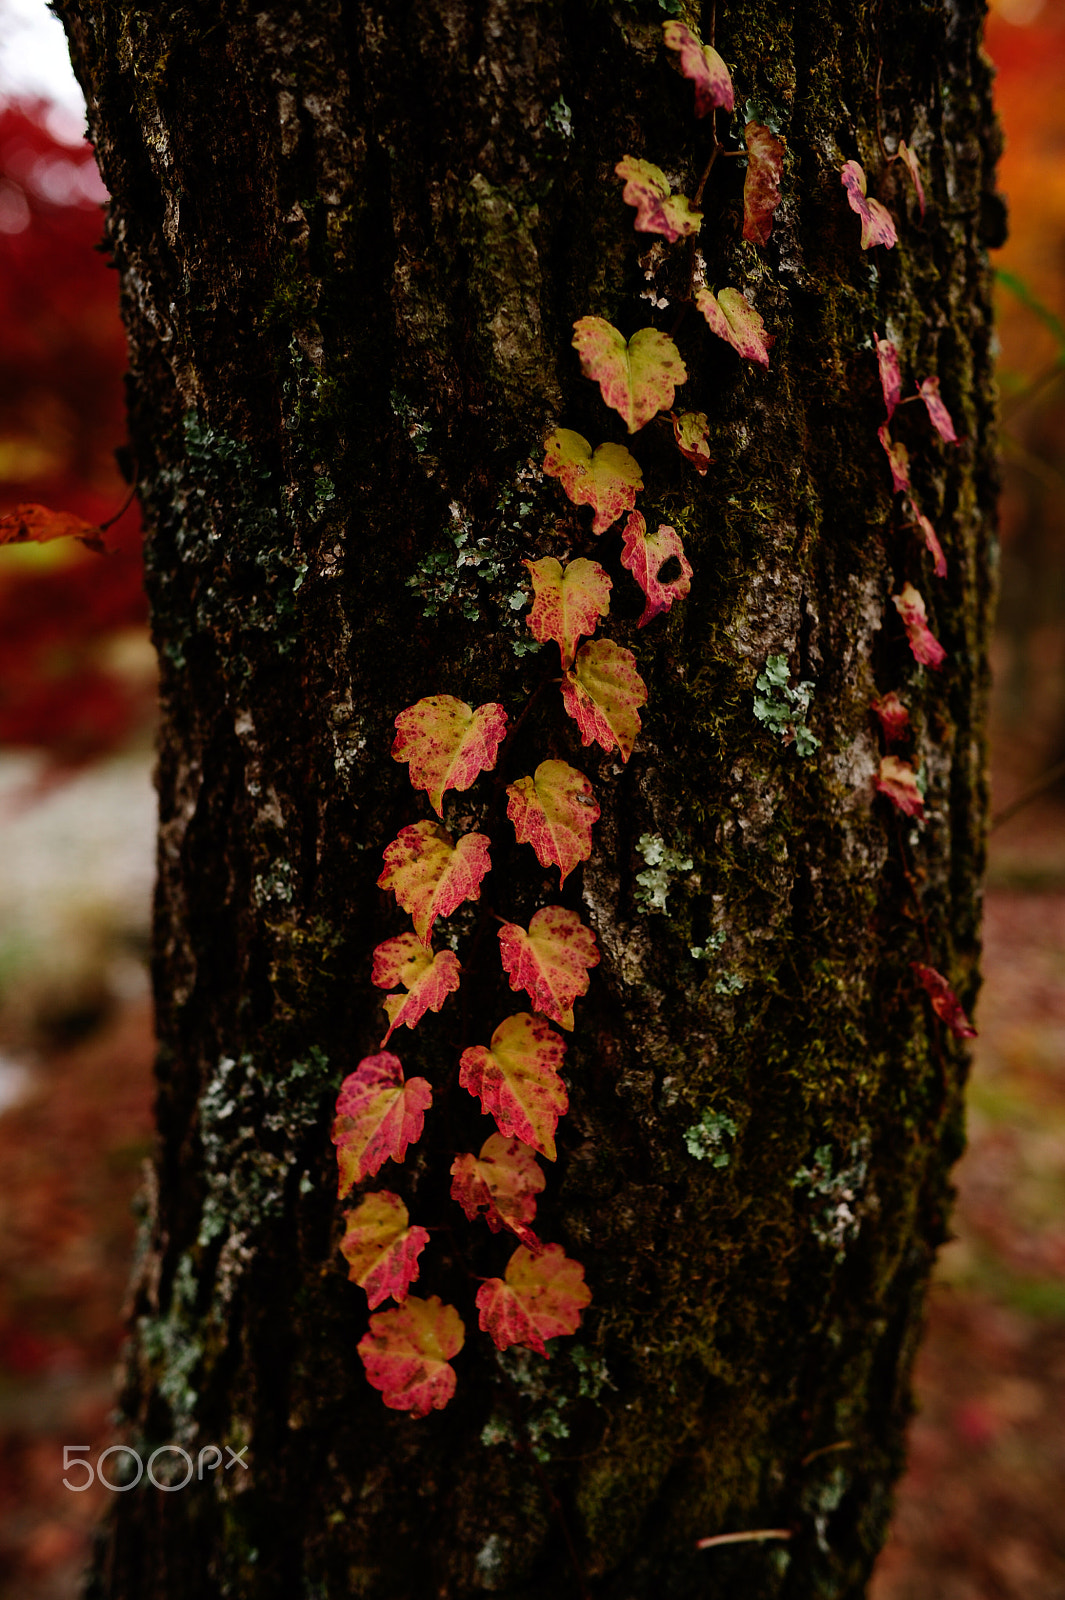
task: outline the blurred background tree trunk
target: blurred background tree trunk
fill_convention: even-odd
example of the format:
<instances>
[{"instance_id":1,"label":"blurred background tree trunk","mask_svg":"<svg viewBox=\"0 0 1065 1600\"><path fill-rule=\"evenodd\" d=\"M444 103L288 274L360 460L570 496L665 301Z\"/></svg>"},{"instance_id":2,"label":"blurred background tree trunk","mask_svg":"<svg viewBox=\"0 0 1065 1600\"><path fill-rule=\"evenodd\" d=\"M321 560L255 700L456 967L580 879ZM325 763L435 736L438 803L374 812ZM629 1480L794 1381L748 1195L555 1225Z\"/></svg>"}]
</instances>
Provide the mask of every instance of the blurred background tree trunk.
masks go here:
<instances>
[{"instance_id":1,"label":"blurred background tree trunk","mask_svg":"<svg viewBox=\"0 0 1065 1600\"><path fill-rule=\"evenodd\" d=\"M681 529L695 572L690 598L644 636L615 529L593 547L615 577L611 634L636 651L651 692L642 735L626 768L585 750L538 705L526 728L590 773L604 810L594 855L563 896L593 923L604 955L566 1056L572 1102L537 1228L584 1263L594 1298L580 1335L551 1358L499 1358L474 1327L461 1268L439 1233L417 1287L461 1304L469 1330L452 1405L420 1422L383 1410L354 1351L367 1313L341 1262L329 1120L336 1088L381 1036L368 953L401 923L374 885L384 844L424 811L389 754L395 712L431 692L520 709L551 663L524 650L522 558L590 550L585 521L539 473L544 435L557 424L620 439L569 346L574 319L674 328L688 261L634 233L612 166L625 153L657 162L690 195L708 156L708 133L661 43L660 6L578 4L228 5L161 12L60 0L105 181L130 343L132 432L147 527L148 586L162 678L155 959L160 1145L122 1401L133 1445L248 1446L247 1466L172 1495L140 1490L118 1498L94 1580L107 1597L282 1596L859 1596L885 1530L908 1410L909 1373L933 1251L945 1233L965 1060L913 983L910 961L931 961L973 1002L985 799L983 732L994 486L987 245L1002 236L980 7L900 2L877 33L878 6L755 0L718 7L717 38L744 104L788 138L783 203L764 251L739 244L739 163L719 161L706 196L707 283L745 289L775 338L768 374L741 365L688 311L677 335L691 374L678 403L709 414L712 468L695 478L659 423L633 442L649 487L639 505ZM946 547L950 576L940 585L897 509L876 431L883 417L873 338L898 344L906 383L937 373L963 443L944 448L912 407L903 416L917 493ZM895 688L909 704L928 817L918 829L872 792L880 752L869 700ZM433 1126L397 1178L416 1221L444 1224L450 1155L488 1133L472 1102L446 1132ZM822 746L804 759L753 715L754 681L772 654L813 685L809 723ZM482 977L468 1039L448 1008L403 1045L404 1066L441 1084L462 1045L488 1036L505 996ZM899 222L899 248L862 253L838 172L856 157ZM940 675L916 669L890 598L908 580L920 587L949 660ZM500 840L486 903L524 920L544 896L544 878ZM930 195L927 217L877 147L882 136L915 146ZM701 1535L785 1527L793 1538L696 1551ZM499 1271L498 1241L470 1244L476 1273ZM647 841L673 852L653 891Z\"/></svg>"}]
</instances>

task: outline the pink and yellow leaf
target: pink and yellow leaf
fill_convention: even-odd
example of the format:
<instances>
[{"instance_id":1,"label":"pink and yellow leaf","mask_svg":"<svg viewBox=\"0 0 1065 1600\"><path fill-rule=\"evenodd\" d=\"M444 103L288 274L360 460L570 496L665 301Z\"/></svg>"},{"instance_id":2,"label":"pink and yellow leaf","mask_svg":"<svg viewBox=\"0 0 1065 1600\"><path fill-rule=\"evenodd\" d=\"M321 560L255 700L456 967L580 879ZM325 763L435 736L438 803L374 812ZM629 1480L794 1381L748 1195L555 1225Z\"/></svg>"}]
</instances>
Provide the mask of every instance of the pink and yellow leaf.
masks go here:
<instances>
[{"instance_id":1,"label":"pink and yellow leaf","mask_svg":"<svg viewBox=\"0 0 1065 1600\"><path fill-rule=\"evenodd\" d=\"M442 796L448 789L467 790L481 773L493 769L506 729L506 712L500 704L488 703L475 710L466 703L448 694L423 698L394 718L397 734L391 752L394 759L408 763L412 787L425 790L436 813L442 815Z\"/></svg>"},{"instance_id":2,"label":"pink and yellow leaf","mask_svg":"<svg viewBox=\"0 0 1065 1600\"><path fill-rule=\"evenodd\" d=\"M363 1059L355 1070L344 1079L337 1098L330 1137L336 1146L339 1174L338 1194L342 1199L356 1183L374 1175L388 1159L403 1162L408 1146L421 1138L425 1112L432 1103L432 1090L427 1080L418 1076L405 1081L401 1061L387 1050Z\"/></svg>"},{"instance_id":3,"label":"pink and yellow leaf","mask_svg":"<svg viewBox=\"0 0 1065 1600\"><path fill-rule=\"evenodd\" d=\"M577 1332L583 1311L591 1300L581 1264L566 1256L561 1246L549 1244L537 1255L520 1244L507 1264L505 1279L493 1278L483 1283L476 1297L481 1330L489 1333L500 1351L518 1344L547 1356L545 1340Z\"/></svg>"},{"instance_id":4,"label":"pink and yellow leaf","mask_svg":"<svg viewBox=\"0 0 1065 1600\"><path fill-rule=\"evenodd\" d=\"M697 117L704 117L717 106L732 112L735 103L733 85L725 62L714 47L704 45L697 35L683 22L672 20L663 24L663 36L666 47L679 53L681 73L693 82L695 90L695 108Z\"/></svg>"},{"instance_id":5,"label":"pink and yellow leaf","mask_svg":"<svg viewBox=\"0 0 1065 1600\"><path fill-rule=\"evenodd\" d=\"M636 668L636 660L632 652L608 639L596 639L585 644L578 653L574 664L563 679L561 688L565 710L577 723L584 746L596 741L607 753L617 747L623 761L628 761L640 728L639 709L647 700L647 689Z\"/></svg>"},{"instance_id":6,"label":"pink and yellow leaf","mask_svg":"<svg viewBox=\"0 0 1065 1600\"><path fill-rule=\"evenodd\" d=\"M600 445L593 453L589 442L580 434L568 429L557 429L546 439L544 469L546 475L558 478L563 490L575 505L590 505L594 512L592 532L602 534L626 511L633 508L637 491L644 487L641 470L637 461L623 445L608 443Z\"/></svg>"},{"instance_id":7,"label":"pink and yellow leaf","mask_svg":"<svg viewBox=\"0 0 1065 1600\"><path fill-rule=\"evenodd\" d=\"M745 138L748 154L748 162L744 186L744 212L742 238L757 245L765 245L770 237L773 217L781 198L779 185L787 143L774 134L770 128L755 121L749 121L745 128Z\"/></svg>"},{"instance_id":8,"label":"pink and yellow leaf","mask_svg":"<svg viewBox=\"0 0 1065 1600\"><path fill-rule=\"evenodd\" d=\"M346 1216L346 1230L339 1249L349 1265L349 1280L357 1283L366 1291L369 1308L373 1310L390 1297L401 1303L406 1299L410 1285L419 1275L418 1257L429 1240L429 1233L420 1226L410 1227L408 1209L399 1197L386 1189L365 1196L358 1207Z\"/></svg>"},{"instance_id":9,"label":"pink and yellow leaf","mask_svg":"<svg viewBox=\"0 0 1065 1600\"><path fill-rule=\"evenodd\" d=\"M494 1032L489 1047L475 1046L465 1050L460 1059L460 1085L480 1099L483 1111L494 1117L501 1135L517 1139L554 1161L556 1155L554 1135L558 1120L568 1110L568 1097L558 1071L565 1053L565 1043L543 1016L522 1013L506 1018Z\"/></svg>"},{"instance_id":10,"label":"pink and yellow leaf","mask_svg":"<svg viewBox=\"0 0 1065 1600\"><path fill-rule=\"evenodd\" d=\"M568 1031L572 1030L572 1007L575 999L588 991L590 969L599 963L600 957L594 934L582 921L576 912L560 906L549 906L535 912L526 930L516 924L504 924L499 931L502 965L509 978L512 991L526 991L535 1010L557 1022Z\"/></svg>"},{"instance_id":11,"label":"pink and yellow leaf","mask_svg":"<svg viewBox=\"0 0 1065 1600\"><path fill-rule=\"evenodd\" d=\"M903 622L913 655L918 662L934 669L939 669L945 660L947 653L928 627L926 608L923 598L913 585L907 582L900 594L891 597Z\"/></svg>"},{"instance_id":12,"label":"pink and yellow leaf","mask_svg":"<svg viewBox=\"0 0 1065 1600\"><path fill-rule=\"evenodd\" d=\"M693 570L684 553L683 544L675 529L666 524L660 524L655 534L648 534L644 517L636 511L629 516L623 535L622 565L632 573L644 594L646 605L637 625L643 627L657 615L669 612L675 600L685 598L689 593Z\"/></svg>"},{"instance_id":13,"label":"pink and yellow leaf","mask_svg":"<svg viewBox=\"0 0 1065 1600\"><path fill-rule=\"evenodd\" d=\"M655 164L627 155L614 166L616 175L626 180L622 200L636 208L635 230L661 234L671 243L699 232L703 213L691 207L685 195L672 193L670 184L664 173Z\"/></svg>"},{"instance_id":14,"label":"pink and yellow leaf","mask_svg":"<svg viewBox=\"0 0 1065 1600\"><path fill-rule=\"evenodd\" d=\"M881 759L875 783L876 790L889 798L895 806L907 816L920 818L924 815L923 800L917 784L917 776L911 764L894 756L888 755Z\"/></svg>"},{"instance_id":15,"label":"pink and yellow leaf","mask_svg":"<svg viewBox=\"0 0 1065 1600\"><path fill-rule=\"evenodd\" d=\"M535 638L542 643L551 640L558 644L563 670L571 665L579 640L592 634L600 618L608 613L612 581L600 563L582 557L568 563L564 570L556 557L544 557L537 561L524 560L533 582L534 600L527 622Z\"/></svg>"},{"instance_id":16,"label":"pink and yellow leaf","mask_svg":"<svg viewBox=\"0 0 1065 1600\"><path fill-rule=\"evenodd\" d=\"M673 406L676 386L686 381L687 371L676 345L664 333L652 328L641 328L626 342L624 335L602 318L587 316L576 321L573 344L579 353L584 374L598 383L604 402L621 415L630 433L635 432L659 412Z\"/></svg>"},{"instance_id":17,"label":"pink and yellow leaf","mask_svg":"<svg viewBox=\"0 0 1065 1600\"><path fill-rule=\"evenodd\" d=\"M543 1190L546 1180L532 1149L519 1140L494 1133L484 1143L477 1158L471 1153L459 1155L452 1164L451 1198L462 1206L468 1219L473 1221L482 1210L492 1233L506 1227L534 1252L542 1247L529 1225L535 1219L538 1193Z\"/></svg>"},{"instance_id":18,"label":"pink and yellow leaf","mask_svg":"<svg viewBox=\"0 0 1065 1600\"><path fill-rule=\"evenodd\" d=\"M897 244L897 234L893 220L887 210L878 200L867 197L867 184L864 170L858 162L851 160L846 162L841 171L841 181L847 193L849 204L861 219L861 249L866 250L878 245L889 248Z\"/></svg>"},{"instance_id":19,"label":"pink and yellow leaf","mask_svg":"<svg viewBox=\"0 0 1065 1600\"><path fill-rule=\"evenodd\" d=\"M357 1346L369 1383L381 1392L385 1406L410 1413L413 1418L425 1417L431 1409L443 1409L455 1392L456 1376L449 1360L462 1349L466 1331L457 1311L434 1295L423 1301L410 1295L402 1306L371 1316L369 1330Z\"/></svg>"},{"instance_id":20,"label":"pink and yellow leaf","mask_svg":"<svg viewBox=\"0 0 1065 1600\"><path fill-rule=\"evenodd\" d=\"M423 945L428 946L434 921L439 916L447 917L465 900L479 898L481 882L490 868L487 836L474 833L461 836L457 842L438 823L424 821L404 827L384 852L384 868L377 881L378 886L395 893L398 903L412 918L415 929Z\"/></svg>"},{"instance_id":21,"label":"pink and yellow leaf","mask_svg":"<svg viewBox=\"0 0 1065 1600\"><path fill-rule=\"evenodd\" d=\"M768 368L770 348L775 341L774 337L766 334L762 318L739 291L733 288L724 288L716 296L707 288L700 288L696 294L696 304L712 331L731 345L741 357Z\"/></svg>"},{"instance_id":22,"label":"pink and yellow leaf","mask_svg":"<svg viewBox=\"0 0 1065 1600\"><path fill-rule=\"evenodd\" d=\"M531 844L542 867L557 865L560 872L560 887L571 870L591 855L593 826L601 814L588 778L564 761L549 760L539 764L532 776L521 778L507 788L507 814L513 824L517 842Z\"/></svg>"}]
</instances>

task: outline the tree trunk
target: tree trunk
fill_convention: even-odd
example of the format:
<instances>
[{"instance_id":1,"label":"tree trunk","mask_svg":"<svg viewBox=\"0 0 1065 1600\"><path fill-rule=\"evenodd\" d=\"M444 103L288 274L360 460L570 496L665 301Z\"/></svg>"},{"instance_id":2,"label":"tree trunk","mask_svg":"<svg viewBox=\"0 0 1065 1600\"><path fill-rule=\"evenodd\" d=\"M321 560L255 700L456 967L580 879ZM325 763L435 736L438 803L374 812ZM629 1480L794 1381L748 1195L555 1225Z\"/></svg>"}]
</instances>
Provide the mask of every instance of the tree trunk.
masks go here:
<instances>
[{"instance_id":1,"label":"tree trunk","mask_svg":"<svg viewBox=\"0 0 1065 1600\"><path fill-rule=\"evenodd\" d=\"M982 734L994 489L987 245L1000 229L988 77L974 1L722 0L715 39L735 78L738 105L788 139L782 202L765 248L741 243L743 164L719 158L703 198L706 283L745 290L774 338L768 371L739 359L689 305L692 255L634 230L613 165L627 153L656 163L691 197L712 147L651 0L397 0L379 9L342 0L136 7L119 0L60 0L111 205L109 228L130 339L132 432L149 535L148 582L162 677L159 878L155 920L159 1149L122 1400L132 1446L248 1446L245 1462L169 1495L144 1483L116 1499L93 1591L112 1600L305 1597L831 1597L859 1596L883 1537L901 1459L923 1292L949 1210L949 1168L960 1148L964 1051L931 1012L910 962L936 966L970 1006L975 994L985 793ZM364 1293L345 1276L330 1120L340 1081L380 1045L382 992L370 984L370 950L409 924L376 882L385 845L429 809L390 752L395 714L428 694L503 703L513 721L544 682L498 776L508 783L552 755L588 774L603 810L591 859L562 889L509 830L487 780L446 802L453 832L489 828L494 872L447 925L469 967L458 997L389 1044L438 1094L409 1160L380 1174L433 1233L414 1292L456 1304L467 1327L454 1400L421 1420L382 1407L355 1350L368 1324ZM501 1272L511 1247L448 1201L449 1163L493 1128L453 1080L457 1057L519 1006L488 954L496 924L561 901L593 926L603 955L566 1045L570 1102L535 1228L583 1263L593 1298L578 1335L539 1355L496 1349L478 1327L471 1280ZM594 555L615 579L607 631L635 654L650 694L631 761L584 747L560 705L554 645L527 653L525 557ZM544 437L558 425L630 444L647 483L637 506L678 530L695 571L689 597L644 629L616 524L599 539L542 468ZM676 406L708 413L712 464L702 477L678 453L662 418L629 438L570 348L583 315L674 332L690 373ZM905 387L936 373L962 443L941 444L919 404L898 414L917 498L945 544L949 576L939 582L886 471L874 334L899 346ZM924 822L910 821L873 789L881 751L870 699L892 689L909 705L914 739L899 749L926 777ZM772 655L814 688L807 723L822 745L806 756L754 713L755 679ZM839 171L853 157L898 222L898 247L863 250ZM938 673L917 667L891 599L912 580L949 655ZM930 196L923 223L902 169L878 148L877 115L888 149L914 145ZM787 1529L792 1536L696 1550L700 1536Z\"/></svg>"}]
</instances>

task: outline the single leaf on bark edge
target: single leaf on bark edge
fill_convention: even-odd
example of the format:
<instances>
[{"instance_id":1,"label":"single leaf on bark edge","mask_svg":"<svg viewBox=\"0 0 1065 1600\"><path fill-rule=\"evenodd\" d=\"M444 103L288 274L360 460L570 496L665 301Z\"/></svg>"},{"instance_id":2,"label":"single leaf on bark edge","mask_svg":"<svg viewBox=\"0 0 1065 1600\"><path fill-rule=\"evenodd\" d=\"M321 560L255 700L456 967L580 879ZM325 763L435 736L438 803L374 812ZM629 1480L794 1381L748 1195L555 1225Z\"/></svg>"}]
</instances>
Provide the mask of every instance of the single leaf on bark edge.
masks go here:
<instances>
[{"instance_id":1,"label":"single leaf on bark edge","mask_svg":"<svg viewBox=\"0 0 1065 1600\"><path fill-rule=\"evenodd\" d=\"M871 708L878 717L886 740L889 744L905 736L910 724L910 719L908 711L895 692L891 691L884 695L876 698L871 703Z\"/></svg>"},{"instance_id":2,"label":"single leaf on bark edge","mask_svg":"<svg viewBox=\"0 0 1065 1600\"><path fill-rule=\"evenodd\" d=\"M917 962L910 962L911 967L928 995L934 1011L956 1038L972 1038L978 1035L945 978L935 969Z\"/></svg>"},{"instance_id":3,"label":"single leaf on bark edge","mask_svg":"<svg viewBox=\"0 0 1065 1600\"><path fill-rule=\"evenodd\" d=\"M917 391L925 405L929 418L940 437L947 443L959 443L952 419L939 393L940 381L938 376L925 378L917 387Z\"/></svg>"}]
</instances>

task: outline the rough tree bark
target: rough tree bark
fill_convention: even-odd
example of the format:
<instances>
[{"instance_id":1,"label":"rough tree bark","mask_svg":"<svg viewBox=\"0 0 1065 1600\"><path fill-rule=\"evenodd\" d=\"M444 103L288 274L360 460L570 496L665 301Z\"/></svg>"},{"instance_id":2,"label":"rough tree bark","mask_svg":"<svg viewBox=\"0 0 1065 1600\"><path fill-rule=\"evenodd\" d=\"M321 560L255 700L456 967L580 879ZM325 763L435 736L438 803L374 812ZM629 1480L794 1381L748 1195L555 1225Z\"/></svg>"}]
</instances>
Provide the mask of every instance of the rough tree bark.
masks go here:
<instances>
[{"instance_id":1,"label":"rough tree bark","mask_svg":"<svg viewBox=\"0 0 1065 1600\"><path fill-rule=\"evenodd\" d=\"M746 288L776 339L768 374L740 361L689 309L677 334L692 374L679 401L710 416L712 470L696 477L659 422L631 441L648 481L642 509L680 528L696 572L689 599L642 633L616 527L593 546L580 514L536 471L550 427L622 439L569 345L578 316L673 329L690 270L683 246L655 269L656 312L613 164L627 152L655 161L691 194L710 138L661 40L662 7L651 0L259 0L144 7L125 0L58 0L89 106L130 340L132 434L148 528L148 580L162 676L155 977L160 1042L158 1167L133 1297L133 1338L122 1400L133 1444L248 1445L249 1467L169 1495L142 1487L117 1499L94 1579L106 1597L423 1597L859 1596L884 1534L908 1416L908 1379L934 1247L945 1236L965 1058L915 988L909 962L931 959L970 1004L975 993L984 798L982 727L994 485L987 245L1002 228L977 0L722 0L715 34L739 89L789 140L783 202L765 250L739 243L740 164L717 162L701 239L710 284ZM526 724L532 748L567 756L591 776L604 809L593 858L562 895L594 925L604 954L566 1056L572 1104L537 1225L585 1264L594 1299L581 1332L551 1357L496 1361L446 1233L436 1235L417 1290L460 1303L469 1331L454 1402L420 1422L384 1410L355 1356L367 1311L341 1260L329 1118L336 1086L381 1036L368 952L404 921L374 885L385 843L426 810L389 754L395 712L430 692L522 708L551 652L520 656L522 557L592 551L615 575L612 636L636 651L652 695L628 766L582 748L546 692ZM875 433L883 415L872 337L889 330L908 379L938 372L963 443L940 446L918 406L901 413L920 500L948 549L949 577L940 584L898 509ZM513 1002L483 963L465 995L403 1044L404 1065L443 1086L463 1043L481 1041ZM872 792L879 750L870 697L897 687L910 705L929 814L918 830ZM447 1221L447 1164L491 1129L455 1098L391 1181L423 1222ZM754 679L772 653L815 685L809 723L823 744L803 759L752 715ZM557 890L500 831L483 904L522 919ZM900 224L899 248L862 253L838 171L857 157ZM950 660L939 675L916 668L890 598L909 577L923 592ZM672 871L664 913L640 891L644 833L694 863ZM877 105L885 141L916 146L931 199L922 225L901 171L878 151ZM708 1113L732 1119L711 1161L690 1154L684 1133ZM476 1274L498 1272L507 1248L472 1226L463 1249ZM696 1552L698 1536L770 1527L794 1538ZM477 791L454 806L465 828L484 818Z\"/></svg>"}]
</instances>

